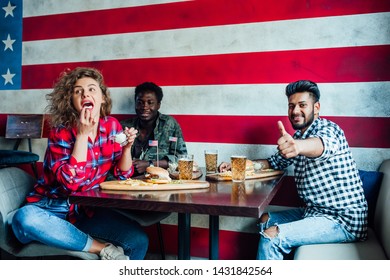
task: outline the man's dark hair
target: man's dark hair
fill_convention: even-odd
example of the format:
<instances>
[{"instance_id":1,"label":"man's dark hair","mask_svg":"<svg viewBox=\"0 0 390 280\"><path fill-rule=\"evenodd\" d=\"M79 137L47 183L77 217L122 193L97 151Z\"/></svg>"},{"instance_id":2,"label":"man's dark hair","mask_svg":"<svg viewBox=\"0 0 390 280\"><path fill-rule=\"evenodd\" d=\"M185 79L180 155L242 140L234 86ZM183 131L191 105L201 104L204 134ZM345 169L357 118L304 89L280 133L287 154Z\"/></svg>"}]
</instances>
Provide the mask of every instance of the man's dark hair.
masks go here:
<instances>
[{"instance_id":1,"label":"man's dark hair","mask_svg":"<svg viewBox=\"0 0 390 280\"><path fill-rule=\"evenodd\" d=\"M320 99L320 92L318 87L317 84L309 80L301 80L291 83L286 86L286 95L288 98L292 95L299 92L309 92L317 103Z\"/></svg>"},{"instance_id":2,"label":"man's dark hair","mask_svg":"<svg viewBox=\"0 0 390 280\"><path fill-rule=\"evenodd\" d=\"M163 92L161 88L154 83L152 82L145 82L143 83L138 85L135 89L135 101L140 93L153 92L156 94L157 100L160 103L162 101L163 97Z\"/></svg>"}]
</instances>

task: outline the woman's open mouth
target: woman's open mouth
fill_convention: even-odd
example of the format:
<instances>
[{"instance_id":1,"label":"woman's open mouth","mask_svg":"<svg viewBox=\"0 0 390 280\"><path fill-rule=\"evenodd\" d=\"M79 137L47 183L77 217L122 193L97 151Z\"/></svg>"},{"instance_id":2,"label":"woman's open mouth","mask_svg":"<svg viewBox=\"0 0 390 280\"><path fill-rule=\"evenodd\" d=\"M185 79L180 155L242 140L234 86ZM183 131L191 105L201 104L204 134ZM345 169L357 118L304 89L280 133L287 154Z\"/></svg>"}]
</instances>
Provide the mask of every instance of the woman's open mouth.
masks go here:
<instances>
[{"instance_id":1,"label":"woman's open mouth","mask_svg":"<svg viewBox=\"0 0 390 280\"><path fill-rule=\"evenodd\" d=\"M94 106L92 102L88 101L87 101L83 103L82 106L83 110L85 108L91 110L92 110Z\"/></svg>"}]
</instances>

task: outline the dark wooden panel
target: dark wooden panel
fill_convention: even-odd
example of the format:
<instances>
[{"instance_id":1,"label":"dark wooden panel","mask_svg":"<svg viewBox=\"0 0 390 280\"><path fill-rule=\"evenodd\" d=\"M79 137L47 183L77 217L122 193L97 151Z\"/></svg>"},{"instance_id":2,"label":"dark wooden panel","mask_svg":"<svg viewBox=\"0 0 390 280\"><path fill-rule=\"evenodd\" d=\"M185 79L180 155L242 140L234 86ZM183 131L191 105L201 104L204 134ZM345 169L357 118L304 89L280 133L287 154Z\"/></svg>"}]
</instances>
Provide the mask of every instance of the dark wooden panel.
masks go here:
<instances>
[{"instance_id":1,"label":"dark wooden panel","mask_svg":"<svg viewBox=\"0 0 390 280\"><path fill-rule=\"evenodd\" d=\"M43 129L43 115L8 115L7 120L5 137L14 139L27 138L41 138Z\"/></svg>"}]
</instances>

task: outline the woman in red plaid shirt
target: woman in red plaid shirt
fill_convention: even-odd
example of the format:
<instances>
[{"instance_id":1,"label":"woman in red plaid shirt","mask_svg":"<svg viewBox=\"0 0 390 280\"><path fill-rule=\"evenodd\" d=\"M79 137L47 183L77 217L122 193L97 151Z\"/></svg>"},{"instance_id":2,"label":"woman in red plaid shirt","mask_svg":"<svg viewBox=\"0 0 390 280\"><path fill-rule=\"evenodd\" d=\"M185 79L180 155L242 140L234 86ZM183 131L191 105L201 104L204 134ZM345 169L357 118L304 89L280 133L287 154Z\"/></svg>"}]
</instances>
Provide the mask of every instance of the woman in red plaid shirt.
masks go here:
<instances>
[{"instance_id":1,"label":"woman in red plaid shirt","mask_svg":"<svg viewBox=\"0 0 390 280\"><path fill-rule=\"evenodd\" d=\"M136 223L109 209L91 208L85 209L68 203L68 196L72 193L96 188L104 181L110 171L118 179L127 179L133 174L131 148L137 133L135 129L126 127L124 131L127 137L127 144L123 146L115 142L115 136L122 131L122 127L116 118L109 116L112 105L110 94L104 83L103 76L98 70L91 68L77 68L70 71L65 71L60 77L53 90L47 97L49 102L48 111L51 116L51 129L44 161L44 174L35 187L33 192L27 196L27 204L16 212L13 218L12 227L17 238L23 243L38 241L48 245L70 250L83 251L99 254L102 259L143 259L146 253L148 245L148 238L140 226ZM101 243L96 238L107 241Z\"/></svg>"}]
</instances>

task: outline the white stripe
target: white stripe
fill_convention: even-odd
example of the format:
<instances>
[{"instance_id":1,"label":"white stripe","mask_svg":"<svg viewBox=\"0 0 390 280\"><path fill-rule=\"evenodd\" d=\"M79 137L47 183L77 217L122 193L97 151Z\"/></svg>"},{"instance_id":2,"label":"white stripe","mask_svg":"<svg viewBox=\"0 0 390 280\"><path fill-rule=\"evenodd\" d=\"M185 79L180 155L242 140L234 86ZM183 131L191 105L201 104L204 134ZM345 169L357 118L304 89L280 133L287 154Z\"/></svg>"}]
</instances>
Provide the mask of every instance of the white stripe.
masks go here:
<instances>
[{"instance_id":1,"label":"white stripe","mask_svg":"<svg viewBox=\"0 0 390 280\"><path fill-rule=\"evenodd\" d=\"M165 114L178 115L224 115L283 116L287 114L287 100L284 94L285 84L245 84L241 85L189 86L169 86L163 87L164 96L160 111ZM390 103L390 82L366 82L364 83L348 83L318 84L321 91L321 116L390 117L390 109L388 105ZM45 90L26 90L2 91L2 100L0 104L0 113L18 113L39 114L43 113L46 105L45 94L50 92L50 88ZM134 88L111 88L111 94L113 101L113 114L134 114L133 98ZM16 107L15 100L23 100Z\"/></svg>"},{"instance_id":2,"label":"white stripe","mask_svg":"<svg viewBox=\"0 0 390 280\"><path fill-rule=\"evenodd\" d=\"M287 99L285 95L285 88L286 84L261 84L259 85L226 85L183 87L164 87L165 96L161 108L161 112L170 114L199 115L245 115L264 116L287 115ZM321 115L328 116L390 117L390 109L388 105L390 103L390 82L373 82L371 83L352 83L318 84L321 92ZM123 104L130 104L124 101L130 96L127 92L124 100L113 102L117 105L121 104L122 107L116 108L120 113L124 113L128 112L128 107L123 107ZM133 94L129 99L133 101ZM118 95L113 95L116 99Z\"/></svg>"},{"instance_id":3,"label":"white stripe","mask_svg":"<svg viewBox=\"0 0 390 280\"><path fill-rule=\"evenodd\" d=\"M59 0L47 0L43 1L29 0L27 1L23 1L23 16L26 17L40 16L56 14L72 13L77 12L100 10L130 7L169 3L176 2L183 2L189 0L113 0L87 0L89 1L81 0L65 0L67 1Z\"/></svg>"},{"instance_id":4,"label":"white stripe","mask_svg":"<svg viewBox=\"0 0 390 280\"><path fill-rule=\"evenodd\" d=\"M390 30L388 24L390 20L390 13L377 13L357 15L280 21L257 23L182 29L98 36L25 42L23 46L23 65L71 62L114 60L132 58L144 58L167 57L238 53L274 51L279 50L297 50L325 48L390 44Z\"/></svg>"},{"instance_id":5,"label":"white stripe","mask_svg":"<svg viewBox=\"0 0 390 280\"><path fill-rule=\"evenodd\" d=\"M3 114L43 114L44 110L47 103L45 97L45 93L47 93L51 90L2 90L1 93L0 112Z\"/></svg>"},{"instance_id":6,"label":"white stripe","mask_svg":"<svg viewBox=\"0 0 390 280\"><path fill-rule=\"evenodd\" d=\"M194 154L194 159L200 167L205 167L204 156L204 150L209 149L218 149L218 162L229 162L231 154L241 154L246 156L251 159L257 159L266 158L276 152L276 145L264 145L242 144L209 143L208 143L187 142L187 148L189 153ZM377 171L383 160L390 158L390 148L356 148L352 147L351 150L357 165L358 169ZM44 154L47 146L47 139L33 139L32 142L34 152L41 156L39 162L42 162L44 158ZM4 138L0 138L0 146L3 149L12 149L13 143L12 141L5 141ZM20 150L28 150L27 143L22 143ZM291 170L288 171L292 174Z\"/></svg>"}]
</instances>

